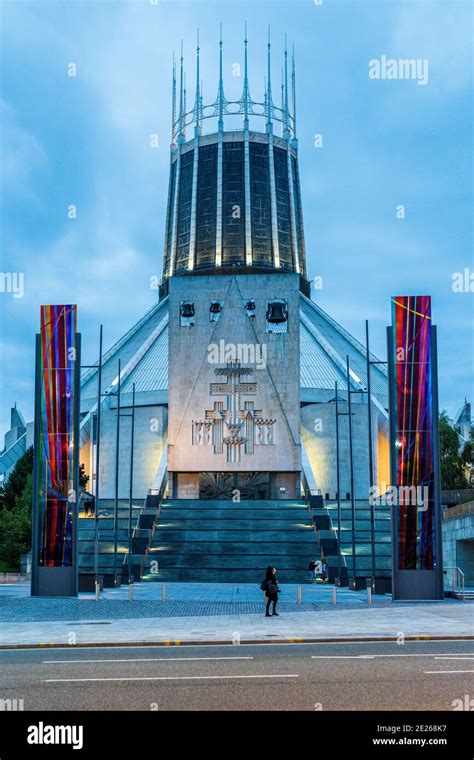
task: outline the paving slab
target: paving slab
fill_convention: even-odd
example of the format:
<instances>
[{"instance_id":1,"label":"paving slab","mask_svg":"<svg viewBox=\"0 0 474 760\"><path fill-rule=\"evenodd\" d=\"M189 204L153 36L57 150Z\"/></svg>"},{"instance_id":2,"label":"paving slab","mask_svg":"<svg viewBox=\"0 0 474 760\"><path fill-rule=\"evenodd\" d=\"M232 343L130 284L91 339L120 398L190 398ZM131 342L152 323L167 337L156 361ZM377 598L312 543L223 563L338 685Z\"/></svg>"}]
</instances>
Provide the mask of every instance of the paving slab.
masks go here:
<instances>
[{"instance_id":1,"label":"paving slab","mask_svg":"<svg viewBox=\"0 0 474 760\"><path fill-rule=\"evenodd\" d=\"M302 605L296 602L296 584L283 585L278 617L264 618L262 592L253 584L167 584L167 600L163 603L161 584L135 584L133 601L128 601L127 588L105 590L97 603L91 594L82 594L77 598L31 598L28 583L0 587L0 646L80 646L99 644L158 644L179 645L193 643L217 642L225 644L262 641L389 639L474 637L474 607L472 603L449 599L439 602L392 602L390 595L373 598L372 604L368 605L366 592L351 592L346 589L338 589L336 605L332 604L332 591L330 587L304 586Z\"/></svg>"}]
</instances>

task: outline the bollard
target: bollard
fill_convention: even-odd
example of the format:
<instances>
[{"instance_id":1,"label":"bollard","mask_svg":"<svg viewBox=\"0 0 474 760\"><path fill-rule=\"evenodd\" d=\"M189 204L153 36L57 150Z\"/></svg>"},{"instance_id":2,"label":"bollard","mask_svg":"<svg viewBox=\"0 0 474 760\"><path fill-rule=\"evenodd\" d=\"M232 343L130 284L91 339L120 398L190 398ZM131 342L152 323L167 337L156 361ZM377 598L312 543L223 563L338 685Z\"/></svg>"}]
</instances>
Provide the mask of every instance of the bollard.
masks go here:
<instances>
[{"instance_id":1,"label":"bollard","mask_svg":"<svg viewBox=\"0 0 474 760\"><path fill-rule=\"evenodd\" d=\"M332 603L335 604L337 603L337 589L335 585L332 590Z\"/></svg>"},{"instance_id":2,"label":"bollard","mask_svg":"<svg viewBox=\"0 0 474 760\"><path fill-rule=\"evenodd\" d=\"M299 584L299 586L297 586L297 604L300 605L302 604L302 588Z\"/></svg>"},{"instance_id":3,"label":"bollard","mask_svg":"<svg viewBox=\"0 0 474 760\"><path fill-rule=\"evenodd\" d=\"M164 582L162 585L162 602L166 602L166 585Z\"/></svg>"},{"instance_id":4,"label":"bollard","mask_svg":"<svg viewBox=\"0 0 474 760\"><path fill-rule=\"evenodd\" d=\"M367 586L367 603L369 606L372 602L372 590L371 586Z\"/></svg>"},{"instance_id":5,"label":"bollard","mask_svg":"<svg viewBox=\"0 0 474 760\"><path fill-rule=\"evenodd\" d=\"M131 603L133 600L133 586L134 586L133 582L130 582L128 588L128 599Z\"/></svg>"},{"instance_id":6,"label":"bollard","mask_svg":"<svg viewBox=\"0 0 474 760\"><path fill-rule=\"evenodd\" d=\"M100 601L100 583L96 581L95 584L95 600L96 602Z\"/></svg>"}]
</instances>

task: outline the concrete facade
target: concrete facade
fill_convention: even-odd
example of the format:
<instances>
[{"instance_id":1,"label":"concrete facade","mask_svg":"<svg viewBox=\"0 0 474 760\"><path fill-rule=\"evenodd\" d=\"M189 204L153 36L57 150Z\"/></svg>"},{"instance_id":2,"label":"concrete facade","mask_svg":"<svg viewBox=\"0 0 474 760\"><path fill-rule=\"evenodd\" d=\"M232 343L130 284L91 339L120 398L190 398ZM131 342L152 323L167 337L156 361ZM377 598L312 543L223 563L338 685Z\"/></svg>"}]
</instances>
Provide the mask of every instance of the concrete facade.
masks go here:
<instances>
[{"instance_id":1,"label":"concrete facade","mask_svg":"<svg viewBox=\"0 0 474 760\"><path fill-rule=\"evenodd\" d=\"M464 573L466 586L474 586L474 501L445 510L443 517L442 525L443 545L443 560L444 568L453 568L457 567Z\"/></svg>"},{"instance_id":2,"label":"concrete facade","mask_svg":"<svg viewBox=\"0 0 474 760\"><path fill-rule=\"evenodd\" d=\"M317 486L324 497L329 493L329 499L335 500L337 492L336 454L336 413L334 400L330 403L310 404L304 406L301 411L301 434ZM355 499L369 500L368 412L366 403L354 402L352 406L353 451ZM348 404L340 399L339 407L339 433L340 489L343 500L351 491L350 479L349 426L347 413ZM387 485L390 481L387 462L379 462L379 448L382 453L383 446L379 442L380 438L385 439L388 434L386 420L374 407L372 411L374 484L378 483L380 474Z\"/></svg>"},{"instance_id":3,"label":"concrete facade","mask_svg":"<svg viewBox=\"0 0 474 760\"><path fill-rule=\"evenodd\" d=\"M267 274L176 277L170 280L169 303L169 414L168 473L230 472L259 472L292 473L295 485L301 469L300 435L299 370L299 279L296 274ZM287 332L282 334L267 333L266 312L268 302L274 299L285 301L288 311ZM239 390L230 391L230 378L225 372L229 362L248 371L238 379ZM194 303L195 315L193 326L181 326L180 307L182 302ZM229 431L232 417L238 420L240 436L247 441L233 447L229 454ZM187 498L196 498L197 480L187 475L178 479ZM210 303L217 300L223 305L218 321L210 322ZM251 300L255 302L255 318L249 318L245 305ZM297 493L286 493L286 498L293 497ZM219 445L218 435L225 441Z\"/></svg>"},{"instance_id":4,"label":"concrete facade","mask_svg":"<svg viewBox=\"0 0 474 760\"><path fill-rule=\"evenodd\" d=\"M133 497L139 499L144 499L149 489L154 488L154 482L160 463L164 445L163 440L167 423L167 411L165 406L136 407L135 416L135 447L133 483ZM111 499L115 498L115 472L117 412L116 407L102 412L101 419L100 482L100 499ZM124 499L128 498L130 478L131 417L125 415L131 413L131 407L121 407L119 461L118 497Z\"/></svg>"}]
</instances>

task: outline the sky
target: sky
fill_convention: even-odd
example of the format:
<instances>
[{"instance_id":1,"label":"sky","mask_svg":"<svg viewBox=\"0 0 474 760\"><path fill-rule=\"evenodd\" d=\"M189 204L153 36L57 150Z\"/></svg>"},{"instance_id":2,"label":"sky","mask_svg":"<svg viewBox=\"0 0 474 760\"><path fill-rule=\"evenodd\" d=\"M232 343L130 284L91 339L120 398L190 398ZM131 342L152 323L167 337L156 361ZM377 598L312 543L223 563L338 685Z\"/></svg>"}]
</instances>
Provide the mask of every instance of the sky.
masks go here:
<instances>
[{"instance_id":1,"label":"sky","mask_svg":"<svg viewBox=\"0 0 474 760\"><path fill-rule=\"evenodd\" d=\"M17 278L11 288L4 276L0 293L0 445L9 426L10 408L16 401L27 421L33 419L34 337L39 328L39 306L44 303L77 303L84 364L97 359L99 325L103 323L105 349L123 335L157 299L157 291L149 286L161 273L169 162L172 56L183 40L189 107L194 93L196 31L199 27L204 101L213 101L217 92L219 24L222 20L225 93L228 98L240 97L243 65L244 21L248 23L250 88L253 98L262 100L266 65L267 27L271 23L273 88L279 96L285 34L295 49L299 158L309 275L323 284L311 297L358 339L364 341L365 319L370 319L371 350L386 359L385 327L390 322L390 296L406 294L432 294L434 323L438 326L440 406L454 416L466 396L473 402L473 294L465 284L459 293L452 289L455 273L474 272L472 237L472 4L463 0L329 0L245 1L117 0L0 0L0 148L1 152L0 271ZM427 78L370 78L371 61L383 58L427 61ZM158 135L158 147L152 147L150 135ZM70 218L69 206L76 206L76 218Z\"/></svg>"}]
</instances>

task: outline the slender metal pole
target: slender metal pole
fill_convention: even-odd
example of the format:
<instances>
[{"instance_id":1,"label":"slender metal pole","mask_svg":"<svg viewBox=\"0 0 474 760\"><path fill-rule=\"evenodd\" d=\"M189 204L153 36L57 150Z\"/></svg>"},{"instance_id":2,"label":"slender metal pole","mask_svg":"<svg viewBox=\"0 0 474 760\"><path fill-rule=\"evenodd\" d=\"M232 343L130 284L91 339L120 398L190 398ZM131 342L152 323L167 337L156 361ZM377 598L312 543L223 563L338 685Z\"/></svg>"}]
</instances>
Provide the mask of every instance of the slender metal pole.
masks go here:
<instances>
[{"instance_id":1,"label":"slender metal pole","mask_svg":"<svg viewBox=\"0 0 474 760\"><path fill-rule=\"evenodd\" d=\"M120 393L121 383L120 379L121 371L121 362L119 358L118 363L118 376L117 399L117 410L116 433L116 445L115 468L115 493L114 516L114 587L117 582L117 564L118 542L118 497L119 475L119 456L120 434Z\"/></svg>"},{"instance_id":2,"label":"slender metal pole","mask_svg":"<svg viewBox=\"0 0 474 760\"><path fill-rule=\"evenodd\" d=\"M102 362L103 340L103 326L100 324L99 343L98 385L97 404L96 429L96 455L95 472L96 476L95 483L95 511L94 509L95 521L94 525L95 529L94 558L95 586L97 590L99 567L99 560L98 556L99 548L99 479L100 451L100 434L101 412L102 388Z\"/></svg>"},{"instance_id":3,"label":"slender metal pole","mask_svg":"<svg viewBox=\"0 0 474 760\"><path fill-rule=\"evenodd\" d=\"M341 509L340 486L340 462L339 439L339 419L338 396L338 382L335 380L335 393L336 415L336 466L337 488L337 514L338 536L338 577L339 585L341 585Z\"/></svg>"},{"instance_id":4,"label":"slender metal pole","mask_svg":"<svg viewBox=\"0 0 474 760\"><path fill-rule=\"evenodd\" d=\"M373 487L374 483L373 470L373 439L371 405L371 380L370 373L371 367L369 347L369 323L366 319L366 343L367 365L367 381L368 403L368 425L369 447L369 463L370 511L371 545L371 571L372 583L374 583L376 570L375 539L375 507L373 495Z\"/></svg>"},{"instance_id":5,"label":"slender metal pole","mask_svg":"<svg viewBox=\"0 0 474 760\"><path fill-rule=\"evenodd\" d=\"M32 528L32 548L31 571L31 596L39 596L38 569L41 562L39 540L39 535L43 528L39 524L39 493L42 474L40 470L41 421L41 396L43 379L41 373L41 354L42 348L41 339L41 335L37 334L35 338L35 413L34 420L34 458L33 481Z\"/></svg>"},{"instance_id":6,"label":"slender metal pole","mask_svg":"<svg viewBox=\"0 0 474 760\"><path fill-rule=\"evenodd\" d=\"M436 570L436 581L437 599L444 599L443 578L443 554L442 531L441 502L441 491L439 454L439 407L438 384L438 373L437 328L433 325L430 330L431 344L431 370L432 392L432 425L433 447L434 481L434 501L430 508L434 510L433 520L435 529L434 544L433 549L435 553L434 569ZM462 576L463 580L463 600L464 598L464 576Z\"/></svg>"},{"instance_id":7,"label":"slender metal pole","mask_svg":"<svg viewBox=\"0 0 474 760\"><path fill-rule=\"evenodd\" d=\"M71 513L73 528L72 561L73 574L72 585L73 596L77 596L79 584L78 565L78 533L79 529L78 522L79 517L80 467L80 442L79 438L80 418L80 395L81 391L80 387L81 365L81 334L76 332L75 339L75 362L73 371L74 375L73 420L73 428L74 432L73 445L73 480L74 502L67 507L71 509Z\"/></svg>"},{"instance_id":8,"label":"slender metal pole","mask_svg":"<svg viewBox=\"0 0 474 760\"><path fill-rule=\"evenodd\" d=\"M389 408L390 442L390 474L391 486L398 487L397 456L396 440L397 436L397 398L396 379L394 335L394 328L391 326L387 326L387 346L388 368ZM400 599L399 581L400 579L399 556L399 511L398 506L392 505L391 510L392 540L392 599Z\"/></svg>"},{"instance_id":9,"label":"slender metal pole","mask_svg":"<svg viewBox=\"0 0 474 760\"><path fill-rule=\"evenodd\" d=\"M130 472L129 495L129 517L128 534L129 538L128 555L128 573L129 585L131 582L132 554L132 516L133 484L134 451L134 434L135 412L135 383L132 384L132 401L131 424L130 460Z\"/></svg>"},{"instance_id":10,"label":"slender metal pole","mask_svg":"<svg viewBox=\"0 0 474 760\"><path fill-rule=\"evenodd\" d=\"M356 579L355 532L355 505L354 482L353 450L352 427L351 397L350 382L349 357L347 354L346 359L347 389L348 401L349 436L350 471L351 506L352 550L352 577Z\"/></svg>"}]
</instances>

